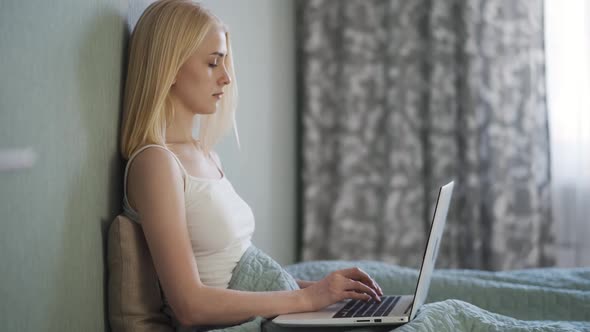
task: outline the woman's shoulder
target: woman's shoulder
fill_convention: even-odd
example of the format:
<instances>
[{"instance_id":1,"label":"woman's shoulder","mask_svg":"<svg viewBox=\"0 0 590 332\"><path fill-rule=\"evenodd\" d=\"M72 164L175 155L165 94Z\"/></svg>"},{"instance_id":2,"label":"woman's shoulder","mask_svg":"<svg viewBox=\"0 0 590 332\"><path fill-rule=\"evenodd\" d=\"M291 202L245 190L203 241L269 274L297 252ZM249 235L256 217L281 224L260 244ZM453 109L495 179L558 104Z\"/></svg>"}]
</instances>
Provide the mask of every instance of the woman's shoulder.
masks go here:
<instances>
[{"instance_id":1,"label":"woman's shoulder","mask_svg":"<svg viewBox=\"0 0 590 332\"><path fill-rule=\"evenodd\" d=\"M162 175L181 175L177 162L172 152L163 146L152 145L148 147L144 147L143 150L136 155L133 160L130 160L131 164L129 170L129 175L133 174L148 178L155 177L159 177Z\"/></svg>"},{"instance_id":2,"label":"woman's shoulder","mask_svg":"<svg viewBox=\"0 0 590 332\"><path fill-rule=\"evenodd\" d=\"M130 159L130 163L126 176L126 193L130 206L134 209L141 208L141 202L153 202L157 197L161 197L165 195L169 197L174 193L184 190L183 178L182 173L177 164L172 154L164 148L146 148L136 154L133 159Z\"/></svg>"}]
</instances>

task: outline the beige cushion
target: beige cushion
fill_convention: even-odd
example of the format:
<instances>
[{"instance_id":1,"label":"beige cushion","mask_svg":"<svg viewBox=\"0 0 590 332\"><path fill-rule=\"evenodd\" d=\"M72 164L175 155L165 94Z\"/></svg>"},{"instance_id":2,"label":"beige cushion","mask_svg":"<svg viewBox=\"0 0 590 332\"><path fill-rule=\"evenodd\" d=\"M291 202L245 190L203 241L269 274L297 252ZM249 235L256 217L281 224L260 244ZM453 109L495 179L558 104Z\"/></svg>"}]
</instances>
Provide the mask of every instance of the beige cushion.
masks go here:
<instances>
[{"instance_id":1,"label":"beige cushion","mask_svg":"<svg viewBox=\"0 0 590 332\"><path fill-rule=\"evenodd\" d=\"M108 236L108 311L111 328L113 332L168 331L174 331L169 318L162 311L163 304L157 277L141 226L122 215L118 215L110 226Z\"/></svg>"}]
</instances>

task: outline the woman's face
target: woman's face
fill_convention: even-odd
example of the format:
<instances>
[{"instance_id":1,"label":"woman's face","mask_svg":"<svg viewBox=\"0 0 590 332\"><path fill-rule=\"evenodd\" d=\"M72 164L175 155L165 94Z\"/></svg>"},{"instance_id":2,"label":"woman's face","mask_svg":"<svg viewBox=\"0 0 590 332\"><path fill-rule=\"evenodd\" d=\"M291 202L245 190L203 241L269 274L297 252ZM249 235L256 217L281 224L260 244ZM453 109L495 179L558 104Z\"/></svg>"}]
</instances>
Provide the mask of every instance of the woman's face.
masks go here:
<instances>
[{"instance_id":1,"label":"woman's face","mask_svg":"<svg viewBox=\"0 0 590 332\"><path fill-rule=\"evenodd\" d=\"M181 67L177 74L175 82L172 86L171 93L182 105L184 109L194 114L210 114L215 113L218 103L223 96L223 87L231 82L225 64L225 57L227 54L226 39L225 34L222 29L212 28L208 33L200 46Z\"/></svg>"}]
</instances>

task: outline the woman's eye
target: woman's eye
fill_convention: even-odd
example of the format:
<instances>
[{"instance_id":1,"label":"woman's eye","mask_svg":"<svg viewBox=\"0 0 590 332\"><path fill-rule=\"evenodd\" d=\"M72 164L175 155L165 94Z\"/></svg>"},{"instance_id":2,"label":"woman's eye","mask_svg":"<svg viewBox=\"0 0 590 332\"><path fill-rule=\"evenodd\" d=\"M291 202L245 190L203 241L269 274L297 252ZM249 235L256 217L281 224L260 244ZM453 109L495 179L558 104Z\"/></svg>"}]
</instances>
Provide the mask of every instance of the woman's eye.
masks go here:
<instances>
[{"instance_id":1,"label":"woman's eye","mask_svg":"<svg viewBox=\"0 0 590 332\"><path fill-rule=\"evenodd\" d=\"M209 64L209 67L213 68L219 66L216 64Z\"/></svg>"}]
</instances>

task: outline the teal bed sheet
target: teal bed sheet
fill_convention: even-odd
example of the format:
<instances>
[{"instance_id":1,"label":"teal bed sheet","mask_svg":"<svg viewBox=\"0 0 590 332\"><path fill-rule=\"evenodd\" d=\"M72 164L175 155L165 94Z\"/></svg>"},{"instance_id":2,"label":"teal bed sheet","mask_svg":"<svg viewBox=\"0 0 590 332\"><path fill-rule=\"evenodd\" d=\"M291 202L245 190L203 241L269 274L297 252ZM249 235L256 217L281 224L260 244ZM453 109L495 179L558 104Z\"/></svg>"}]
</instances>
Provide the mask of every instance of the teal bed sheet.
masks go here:
<instances>
[{"instance_id":1,"label":"teal bed sheet","mask_svg":"<svg viewBox=\"0 0 590 332\"><path fill-rule=\"evenodd\" d=\"M292 331L429 331L590 331L590 268L577 268L569 269L547 268L497 272L470 270L452 270L438 269L434 272L428 297L415 319L401 326L374 326L350 328L334 327L282 327L265 318L256 317L237 326L213 328L217 331L275 331L279 332ZM242 290L257 291L290 290L298 288L294 278L305 280L318 280L335 270L356 266L361 268L377 280L385 294L398 295L414 293L418 276L418 270L372 261L322 261L306 262L282 267L258 248L250 247L234 271L229 288Z\"/></svg>"}]
</instances>

